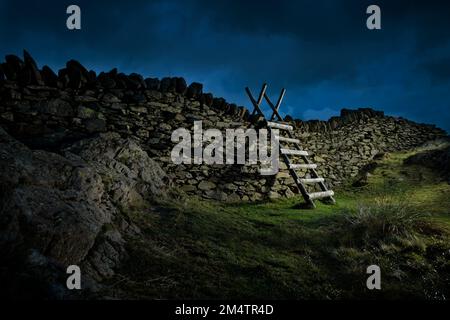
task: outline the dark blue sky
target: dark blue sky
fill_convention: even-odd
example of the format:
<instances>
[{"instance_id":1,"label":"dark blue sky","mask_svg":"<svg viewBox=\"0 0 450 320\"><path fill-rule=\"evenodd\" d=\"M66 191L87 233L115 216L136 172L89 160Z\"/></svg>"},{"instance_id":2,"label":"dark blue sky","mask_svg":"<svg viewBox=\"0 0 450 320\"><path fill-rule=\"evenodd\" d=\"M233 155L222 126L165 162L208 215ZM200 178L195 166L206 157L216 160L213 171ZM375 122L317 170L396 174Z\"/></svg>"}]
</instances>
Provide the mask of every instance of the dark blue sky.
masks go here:
<instances>
[{"instance_id":1,"label":"dark blue sky","mask_svg":"<svg viewBox=\"0 0 450 320\"><path fill-rule=\"evenodd\" d=\"M249 106L243 88L248 85L257 91L264 80L269 83L269 92L275 99L282 87L288 88L282 111L302 119L325 119L338 114L341 108L372 107L391 115L402 116L416 121L436 124L450 132L450 1L263 1L250 0L228 1L122 1L116 4L112 1L20 1L0 0L0 54L20 54L25 47L42 67L45 63L56 70L63 67L66 61L72 58L97 71L107 71L115 67L124 73L138 72L147 77L182 76L189 82L197 81L204 84L205 90L239 104ZM82 12L82 31L70 31L66 29L66 7L71 4L80 5ZM371 4L380 5L382 14L382 30L371 31L366 28L366 7Z\"/></svg>"}]
</instances>

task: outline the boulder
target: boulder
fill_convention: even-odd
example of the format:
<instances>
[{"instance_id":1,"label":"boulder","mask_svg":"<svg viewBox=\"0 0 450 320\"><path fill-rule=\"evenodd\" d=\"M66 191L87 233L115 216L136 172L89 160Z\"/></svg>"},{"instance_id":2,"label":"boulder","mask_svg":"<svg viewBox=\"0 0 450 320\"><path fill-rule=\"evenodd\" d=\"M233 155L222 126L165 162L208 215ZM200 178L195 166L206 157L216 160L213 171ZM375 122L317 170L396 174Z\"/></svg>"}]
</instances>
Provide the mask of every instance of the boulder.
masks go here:
<instances>
[{"instance_id":1,"label":"boulder","mask_svg":"<svg viewBox=\"0 0 450 320\"><path fill-rule=\"evenodd\" d=\"M92 70L91 69L88 73L87 77L87 81L86 86L91 89L96 89L98 86L99 88L99 82L96 75L96 72Z\"/></svg>"},{"instance_id":2,"label":"boulder","mask_svg":"<svg viewBox=\"0 0 450 320\"><path fill-rule=\"evenodd\" d=\"M116 77L114 79L116 83L116 88L121 89L127 89L128 87L128 77L123 73L118 73Z\"/></svg>"},{"instance_id":3,"label":"boulder","mask_svg":"<svg viewBox=\"0 0 450 320\"><path fill-rule=\"evenodd\" d=\"M215 184L212 182L205 180L204 180L199 183L198 188L201 190L206 191L217 188L216 187L216 184Z\"/></svg>"},{"instance_id":4,"label":"boulder","mask_svg":"<svg viewBox=\"0 0 450 320\"><path fill-rule=\"evenodd\" d=\"M160 87L161 92L169 92L174 91L175 87L175 82L172 78L166 77L161 80Z\"/></svg>"},{"instance_id":5,"label":"boulder","mask_svg":"<svg viewBox=\"0 0 450 320\"><path fill-rule=\"evenodd\" d=\"M41 73L42 79L45 85L52 87L56 87L57 85L58 77L53 71L51 68L45 65L42 69Z\"/></svg>"},{"instance_id":6,"label":"boulder","mask_svg":"<svg viewBox=\"0 0 450 320\"><path fill-rule=\"evenodd\" d=\"M24 60L25 68L29 70L30 74L31 82L31 84L40 85L44 85L41 74L38 68L36 63L29 53L25 50L24 49L23 56L24 56Z\"/></svg>"},{"instance_id":7,"label":"boulder","mask_svg":"<svg viewBox=\"0 0 450 320\"><path fill-rule=\"evenodd\" d=\"M124 102L134 104L140 104L146 102L146 96L140 93L132 93L125 96Z\"/></svg>"},{"instance_id":8,"label":"boulder","mask_svg":"<svg viewBox=\"0 0 450 320\"><path fill-rule=\"evenodd\" d=\"M87 69L83 66L78 61L74 60L69 60L66 64L66 66L67 74L69 78L68 87L75 89L79 89L83 87L87 82L88 77L88 73Z\"/></svg>"},{"instance_id":9,"label":"boulder","mask_svg":"<svg viewBox=\"0 0 450 320\"><path fill-rule=\"evenodd\" d=\"M176 78L176 84L175 91L180 94L184 94L187 88L187 84L184 78L180 77L178 78Z\"/></svg>"},{"instance_id":10,"label":"boulder","mask_svg":"<svg viewBox=\"0 0 450 320\"><path fill-rule=\"evenodd\" d=\"M40 112L47 114L63 117L69 117L74 115L74 111L70 103L62 99L58 98L54 98L47 101L41 101L36 105L36 109Z\"/></svg>"},{"instance_id":11,"label":"boulder","mask_svg":"<svg viewBox=\"0 0 450 320\"><path fill-rule=\"evenodd\" d=\"M220 109L219 110L223 108L223 107L226 103L225 99L223 98L213 98L212 107L216 109Z\"/></svg>"},{"instance_id":12,"label":"boulder","mask_svg":"<svg viewBox=\"0 0 450 320\"><path fill-rule=\"evenodd\" d=\"M17 76L24 66L24 62L18 57L14 55L7 55L5 56L6 64L11 72ZM15 79L11 79L9 80L13 80Z\"/></svg>"},{"instance_id":13,"label":"boulder","mask_svg":"<svg viewBox=\"0 0 450 320\"><path fill-rule=\"evenodd\" d=\"M203 91L203 85L199 83L195 82L194 82L190 84L187 90L186 95L189 98L199 97L202 95Z\"/></svg>"},{"instance_id":14,"label":"boulder","mask_svg":"<svg viewBox=\"0 0 450 320\"><path fill-rule=\"evenodd\" d=\"M136 73L133 73L128 76L128 85L127 87L132 90L139 90L146 89L146 84L142 76Z\"/></svg>"},{"instance_id":15,"label":"boulder","mask_svg":"<svg viewBox=\"0 0 450 320\"><path fill-rule=\"evenodd\" d=\"M115 78L118 74L118 69L116 68L114 68L112 69L106 74L112 78Z\"/></svg>"},{"instance_id":16,"label":"boulder","mask_svg":"<svg viewBox=\"0 0 450 320\"><path fill-rule=\"evenodd\" d=\"M236 104L232 103L233 104L229 104L229 109L228 107L227 113L231 115L237 115L238 111L238 108Z\"/></svg>"},{"instance_id":17,"label":"boulder","mask_svg":"<svg viewBox=\"0 0 450 320\"><path fill-rule=\"evenodd\" d=\"M44 151L33 151L10 136L0 127L0 223L0 253L2 257L0 264L0 278L4 292L28 292L27 288L34 287L34 298L67 298L75 294L66 288L66 268L70 265L79 265L83 273L83 294L98 288L100 281L114 275L116 269L127 255L125 248L125 235L139 233L139 228L124 220L121 211L141 205L145 200L164 195L168 182L164 172L134 140L123 139L117 134L109 133L78 142L56 154Z\"/></svg>"},{"instance_id":18,"label":"boulder","mask_svg":"<svg viewBox=\"0 0 450 320\"><path fill-rule=\"evenodd\" d=\"M41 272L48 273L41 266L53 265L56 272L64 272L66 267L73 264L81 265L86 258L104 224L110 222L114 211L101 203L105 191L100 176L83 162L70 160L59 155L42 151L32 151L9 136L0 127L0 196L2 200L0 207L0 249L6 268L13 266L17 263L28 270L11 270L7 273L16 281L11 280L10 286L18 285L22 272L33 278L39 278ZM46 294L55 295L54 289L63 290L64 282L44 284L51 290Z\"/></svg>"},{"instance_id":19,"label":"boulder","mask_svg":"<svg viewBox=\"0 0 450 320\"><path fill-rule=\"evenodd\" d=\"M15 80L17 79L17 75L7 63L2 63L0 65L2 69L6 79L11 80Z\"/></svg>"},{"instance_id":20,"label":"boulder","mask_svg":"<svg viewBox=\"0 0 450 320\"><path fill-rule=\"evenodd\" d=\"M102 101L105 103L109 103L107 104L113 103L117 103L122 101L117 97L114 95L110 93L106 93L102 98Z\"/></svg>"},{"instance_id":21,"label":"boulder","mask_svg":"<svg viewBox=\"0 0 450 320\"><path fill-rule=\"evenodd\" d=\"M83 106L78 106L77 111L77 117L83 119L89 119L96 118L98 117L98 113L94 110Z\"/></svg>"},{"instance_id":22,"label":"boulder","mask_svg":"<svg viewBox=\"0 0 450 320\"><path fill-rule=\"evenodd\" d=\"M213 95L210 93L205 93L207 94L203 94L204 100L204 104L209 107L211 107L213 102Z\"/></svg>"},{"instance_id":23,"label":"boulder","mask_svg":"<svg viewBox=\"0 0 450 320\"><path fill-rule=\"evenodd\" d=\"M164 172L155 161L151 159L145 151L141 148L137 142L131 139L122 139L118 133L104 133L95 138L81 140L64 151L78 155L100 174L113 202L121 207L138 206L142 200L154 196L162 196L167 189L168 179Z\"/></svg>"},{"instance_id":24,"label":"boulder","mask_svg":"<svg viewBox=\"0 0 450 320\"><path fill-rule=\"evenodd\" d=\"M70 81L69 75L68 74L68 70L65 68L58 70L58 86L62 87L63 88L67 87Z\"/></svg>"},{"instance_id":25,"label":"boulder","mask_svg":"<svg viewBox=\"0 0 450 320\"><path fill-rule=\"evenodd\" d=\"M284 117L284 121L287 122L292 122L295 120L291 117L293 116L287 115Z\"/></svg>"},{"instance_id":26,"label":"boulder","mask_svg":"<svg viewBox=\"0 0 450 320\"><path fill-rule=\"evenodd\" d=\"M116 82L114 79L115 75L111 72L107 73L101 72L98 77L99 82L102 87L107 89L111 89L116 87Z\"/></svg>"},{"instance_id":27,"label":"boulder","mask_svg":"<svg viewBox=\"0 0 450 320\"><path fill-rule=\"evenodd\" d=\"M85 128L88 133L103 132L106 130L106 124L105 120L101 119L90 118L83 121L83 124Z\"/></svg>"},{"instance_id":28,"label":"boulder","mask_svg":"<svg viewBox=\"0 0 450 320\"><path fill-rule=\"evenodd\" d=\"M27 86L32 84L32 73L30 69L26 67L19 71L17 78L18 81L21 86Z\"/></svg>"},{"instance_id":29,"label":"boulder","mask_svg":"<svg viewBox=\"0 0 450 320\"><path fill-rule=\"evenodd\" d=\"M159 90L160 88L160 83L159 79L155 78L146 78L145 80L147 88L147 89L154 90Z\"/></svg>"}]
</instances>

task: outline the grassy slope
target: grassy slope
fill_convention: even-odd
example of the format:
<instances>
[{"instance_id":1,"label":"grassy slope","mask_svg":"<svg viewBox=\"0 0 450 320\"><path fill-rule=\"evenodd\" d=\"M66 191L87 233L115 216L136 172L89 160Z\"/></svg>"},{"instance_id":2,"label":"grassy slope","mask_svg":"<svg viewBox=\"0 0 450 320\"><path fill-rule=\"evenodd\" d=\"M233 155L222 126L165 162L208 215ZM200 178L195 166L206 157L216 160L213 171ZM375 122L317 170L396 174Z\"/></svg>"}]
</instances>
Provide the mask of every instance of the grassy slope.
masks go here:
<instances>
[{"instance_id":1,"label":"grassy slope","mask_svg":"<svg viewBox=\"0 0 450 320\"><path fill-rule=\"evenodd\" d=\"M164 203L158 208L141 210L128 213L129 218L141 227L143 234L129 241L130 258L119 275L109 282L108 294L130 298L250 298L285 299L409 298L448 299L450 284L450 184L437 181L432 171L421 167L403 165L403 160L412 153L396 153L381 161L368 180L368 185L360 188L346 187L337 190L336 205L319 204L316 210L297 209L298 198L258 204L227 204L190 199L174 203ZM366 267L372 264L380 265L382 272L382 291L368 291L365 284L367 278ZM404 212L395 220L398 212ZM375 214L375 222L370 218Z\"/></svg>"}]
</instances>

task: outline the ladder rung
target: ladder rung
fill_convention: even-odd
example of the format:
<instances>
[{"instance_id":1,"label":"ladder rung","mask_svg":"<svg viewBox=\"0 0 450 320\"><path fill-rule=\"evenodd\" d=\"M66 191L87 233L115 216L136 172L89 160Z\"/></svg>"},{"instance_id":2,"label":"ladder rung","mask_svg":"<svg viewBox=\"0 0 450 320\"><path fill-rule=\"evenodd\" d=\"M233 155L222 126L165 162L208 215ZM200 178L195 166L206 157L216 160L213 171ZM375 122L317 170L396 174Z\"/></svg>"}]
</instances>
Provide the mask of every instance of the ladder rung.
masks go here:
<instances>
[{"instance_id":1,"label":"ladder rung","mask_svg":"<svg viewBox=\"0 0 450 320\"><path fill-rule=\"evenodd\" d=\"M289 167L289 169L316 169L317 167L317 165L315 164L290 164Z\"/></svg>"},{"instance_id":2,"label":"ladder rung","mask_svg":"<svg viewBox=\"0 0 450 320\"><path fill-rule=\"evenodd\" d=\"M307 151L301 150L285 149L281 149L281 153L283 154L290 155L295 155L306 156L308 155Z\"/></svg>"},{"instance_id":3,"label":"ladder rung","mask_svg":"<svg viewBox=\"0 0 450 320\"><path fill-rule=\"evenodd\" d=\"M274 128L285 130L293 130L293 127L290 125L284 124L273 122L268 121L267 124L269 127Z\"/></svg>"},{"instance_id":4,"label":"ladder rung","mask_svg":"<svg viewBox=\"0 0 450 320\"><path fill-rule=\"evenodd\" d=\"M278 139L280 141L292 143L300 143L300 140L292 138L285 137L281 136L279 136Z\"/></svg>"},{"instance_id":5,"label":"ladder rung","mask_svg":"<svg viewBox=\"0 0 450 320\"><path fill-rule=\"evenodd\" d=\"M300 179L301 182L305 184L310 184L324 182L324 178L306 178L304 179Z\"/></svg>"},{"instance_id":6,"label":"ladder rung","mask_svg":"<svg viewBox=\"0 0 450 320\"><path fill-rule=\"evenodd\" d=\"M334 195L334 192L332 190L328 190L328 191L319 192L311 193L309 194L309 198L312 200L322 198L330 197Z\"/></svg>"}]
</instances>

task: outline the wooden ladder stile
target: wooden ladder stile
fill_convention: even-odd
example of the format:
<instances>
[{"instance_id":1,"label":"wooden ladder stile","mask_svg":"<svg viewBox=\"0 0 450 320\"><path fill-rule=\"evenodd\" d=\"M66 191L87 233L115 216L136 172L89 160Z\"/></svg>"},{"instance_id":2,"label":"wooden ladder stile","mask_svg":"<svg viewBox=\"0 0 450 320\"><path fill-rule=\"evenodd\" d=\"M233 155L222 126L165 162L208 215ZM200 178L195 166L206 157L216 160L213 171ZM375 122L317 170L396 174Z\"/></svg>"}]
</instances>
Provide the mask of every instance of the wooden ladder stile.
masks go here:
<instances>
[{"instance_id":1,"label":"wooden ladder stile","mask_svg":"<svg viewBox=\"0 0 450 320\"><path fill-rule=\"evenodd\" d=\"M316 170L317 166L310 161L308 152L301 149L300 142L293 134L293 126L285 123L279 113L280 106L286 92L283 88L275 106L270 100L266 92L268 84L264 84L261 90L257 100L255 100L249 88L245 88L247 94L254 108L251 116L258 114L262 116L263 120L263 125L271 135L272 128L281 130L287 133L287 137L281 136L278 137L280 155L287 167L300 193L303 197L308 205L315 208L314 199L328 199L331 203L335 204L335 199L333 198L334 192L328 189L323 178L319 176ZM268 121L260 107L264 98L273 112ZM320 188L321 192L309 192L305 184L317 184ZM305 169L309 171L311 178L300 178L296 170ZM294 155L300 158L305 163L299 164L292 163L290 156ZM294 145L293 149L289 149L281 145L281 142Z\"/></svg>"}]
</instances>

